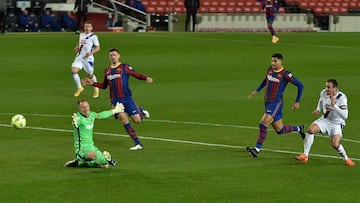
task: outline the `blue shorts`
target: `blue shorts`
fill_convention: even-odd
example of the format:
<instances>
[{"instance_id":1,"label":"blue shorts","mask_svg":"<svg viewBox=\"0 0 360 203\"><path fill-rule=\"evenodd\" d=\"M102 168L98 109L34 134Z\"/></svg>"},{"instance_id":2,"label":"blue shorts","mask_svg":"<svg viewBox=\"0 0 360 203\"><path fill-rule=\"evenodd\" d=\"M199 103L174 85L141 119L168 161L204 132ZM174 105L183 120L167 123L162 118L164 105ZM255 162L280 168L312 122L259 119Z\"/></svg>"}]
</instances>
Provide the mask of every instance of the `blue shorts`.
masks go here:
<instances>
[{"instance_id":1,"label":"blue shorts","mask_svg":"<svg viewBox=\"0 0 360 203\"><path fill-rule=\"evenodd\" d=\"M274 120L273 122L275 122L281 119L282 119L283 115L282 113L283 105L283 100L281 100L277 102L265 102L265 114L268 114L272 116Z\"/></svg>"},{"instance_id":2,"label":"blue shorts","mask_svg":"<svg viewBox=\"0 0 360 203\"><path fill-rule=\"evenodd\" d=\"M272 23L274 22L275 18L275 16L268 16L266 17L267 23L273 24Z\"/></svg>"},{"instance_id":3,"label":"blue shorts","mask_svg":"<svg viewBox=\"0 0 360 203\"><path fill-rule=\"evenodd\" d=\"M115 106L117 102L122 103L124 106L125 107L124 112L128 114L130 116L137 114L141 114L140 113L138 106L136 105L134 100L130 97L129 98L119 99L111 101L112 105ZM113 116L117 119L118 118L118 114L116 114Z\"/></svg>"}]
</instances>

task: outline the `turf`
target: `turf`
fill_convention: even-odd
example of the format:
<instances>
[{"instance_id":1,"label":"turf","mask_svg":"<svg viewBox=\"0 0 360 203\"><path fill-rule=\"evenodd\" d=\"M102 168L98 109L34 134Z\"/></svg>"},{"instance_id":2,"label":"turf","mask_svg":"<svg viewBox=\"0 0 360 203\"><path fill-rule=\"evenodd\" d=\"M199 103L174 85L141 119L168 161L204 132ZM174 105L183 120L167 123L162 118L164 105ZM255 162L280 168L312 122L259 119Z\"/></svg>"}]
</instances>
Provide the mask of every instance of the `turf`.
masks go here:
<instances>
[{"instance_id":1,"label":"turf","mask_svg":"<svg viewBox=\"0 0 360 203\"><path fill-rule=\"evenodd\" d=\"M149 75L155 79L152 85L134 79L130 82L136 102L151 112L151 118L139 125L133 124L144 145L144 150L133 152L128 150L133 144L118 121L111 119L97 121L95 125L95 143L100 149L109 151L120 164L107 170L63 168L63 164L73 158L71 116L76 110L75 86L70 73L70 66L74 56L73 48L78 36L71 33L7 33L0 37L1 69L0 131L1 167L0 202L225 202L357 202L360 198L358 191L359 167L348 168L331 147L327 137L318 135L315 139L309 162L305 164L297 163L294 158L302 149L302 141L297 133L279 136L271 130L258 159L251 158L244 148L255 144L258 132L258 123L263 113L262 93L249 101L246 96L258 86L265 75L272 54L278 52L284 54L284 66L306 85L299 111L293 113L291 106L296 94L296 87L289 85L284 96L284 122L291 124L303 123L307 126L316 118L310 114L315 109L319 94L327 79L334 78L338 80L340 88L348 97L350 111L342 142L349 155L359 165L360 153L358 149L360 142L358 137L360 117L359 56L360 39L358 33L280 33L280 43L273 45L269 33L98 33L102 50L96 54L95 68L98 79L102 80L103 70L109 63L107 50L114 47L121 49L122 62L131 64L138 72ZM109 109L108 90L102 90L98 99L91 98L92 89L87 87L81 96L90 100L92 109L97 112ZM28 120L28 127L20 130L12 128L9 124L11 116L16 113L24 114ZM82 78L87 76L81 71Z\"/></svg>"}]
</instances>

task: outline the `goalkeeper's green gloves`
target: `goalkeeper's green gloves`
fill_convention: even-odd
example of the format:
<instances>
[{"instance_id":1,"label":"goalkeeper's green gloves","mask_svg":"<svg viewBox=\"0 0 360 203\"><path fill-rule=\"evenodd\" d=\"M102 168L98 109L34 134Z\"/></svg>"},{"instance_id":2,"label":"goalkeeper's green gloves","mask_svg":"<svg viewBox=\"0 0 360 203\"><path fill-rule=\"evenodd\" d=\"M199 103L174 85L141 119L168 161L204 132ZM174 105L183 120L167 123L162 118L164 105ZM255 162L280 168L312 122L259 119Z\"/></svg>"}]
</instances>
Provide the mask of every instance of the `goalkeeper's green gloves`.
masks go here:
<instances>
[{"instance_id":1,"label":"goalkeeper's green gloves","mask_svg":"<svg viewBox=\"0 0 360 203\"><path fill-rule=\"evenodd\" d=\"M114 109L111 110L113 114L122 113L124 112L124 108L123 104L118 102L114 108Z\"/></svg>"}]
</instances>

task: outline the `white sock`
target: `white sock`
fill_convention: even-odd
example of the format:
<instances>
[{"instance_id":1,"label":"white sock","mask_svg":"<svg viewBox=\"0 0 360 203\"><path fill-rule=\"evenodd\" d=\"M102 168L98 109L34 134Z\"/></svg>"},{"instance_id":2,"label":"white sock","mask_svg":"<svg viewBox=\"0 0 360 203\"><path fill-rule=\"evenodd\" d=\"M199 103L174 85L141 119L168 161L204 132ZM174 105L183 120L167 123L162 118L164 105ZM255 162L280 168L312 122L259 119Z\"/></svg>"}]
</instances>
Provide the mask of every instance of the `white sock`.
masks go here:
<instances>
[{"instance_id":1,"label":"white sock","mask_svg":"<svg viewBox=\"0 0 360 203\"><path fill-rule=\"evenodd\" d=\"M77 87L78 88L80 88L81 87L81 83L80 78L78 73L73 73L72 75L74 80Z\"/></svg>"},{"instance_id":2,"label":"white sock","mask_svg":"<svg viewBox=\"0 0 360 203\"><path fill-rule=\"evenodd\" d=\"M97 79L95 75L92 75L94 76L90 79L94 82L97 82ZM97 87L94 87L94 89L97 89Z\"/></svg>"},{"instance_id":3,"label":"white sock","mask_svg":"<svg viewBox=\"0 0 360 203\"><path fill-rule=\"evenodd\" d=\"M341 144L340 144L337 150L337 152L341 155L344 160L347 160L348 158L348 157L344 148Z\"/></svg>"},{"instance_id":4,"label":"white sock","mask_svg":"<svg viewBox=\"0 0 360 203\"><path fill-rule=\"evenodd\" d=\"M306 135L304 141L304 154L307 156L309 156L309 153L314 140L314 134L312 134L306 133Z\"/></svg>"}]
</instances>

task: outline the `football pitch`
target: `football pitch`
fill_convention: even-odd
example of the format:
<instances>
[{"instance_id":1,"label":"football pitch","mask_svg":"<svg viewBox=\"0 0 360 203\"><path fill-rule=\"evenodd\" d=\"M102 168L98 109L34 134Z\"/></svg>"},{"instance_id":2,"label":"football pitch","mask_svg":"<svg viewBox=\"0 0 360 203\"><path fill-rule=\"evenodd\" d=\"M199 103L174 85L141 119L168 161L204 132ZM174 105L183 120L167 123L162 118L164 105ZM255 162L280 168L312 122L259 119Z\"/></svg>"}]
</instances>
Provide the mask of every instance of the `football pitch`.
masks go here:
<instances>
[{"instance_id":1,"label":"football pitch","mask_svg":"<svg viewBox=\"0 0 360 203\"><path fill-rule=\"evenodd\" d=\"M153 85L131 78L130 85L135 101L150 112L151 117L140 124L132 124L145 146L141 151L129 151L133 143L118 120L108 119L95 121L94 135L96 147L110 152L119 165L106 169L65 168L64 163L74 157L71 115L77 111L77 99L72 96L76 88L70 72L70 67L75 55L73 49L79 37L72 33L9 33L0 36L0 84L1 89L0 112L0 152L1 167L0 202L210 202L358 202L360 198L359 190L360 168L360 104L360 57L360 33L279 33L280 41L275 45L271 43L271 36L267 33L97 33L102 49L95 56L95 72L98 80L102 81L104 68L109 65L108 52L109 48L119 48L121 55L121 62L131 64L136 71L151 76L154 80ZM287 124L304 124L307 128L316 118L311 113L316 107L320 92L324 87L326 79L336 78L340 89L348 96L349 114L342 142L348 154L358 166L348 167L332 147L327 136L316 135L308 163L302 164L293 159L303 150L303 141L298 133L278 135L270 128L264 147L256 160L245 151L245 146L254 146L258 135L258 124L263 112L263 91L251 100L247 99L248 94L257 88L265 76L272 53L282 53L284 57L284 66L305 85L299 111L293 112L291 108L296 96L296 87L289 84L284 96L283 122ZM92 99L92 87L86 87L80 98L88 98L92 110L98 112L110 109L109 90L100 90L100 98ZM23 114L27 120L27 128L18 130L10 127L10 117L15 114ZM86 77L85 71L80 71L81 78Z\"/></svg>"}]
</instances>

